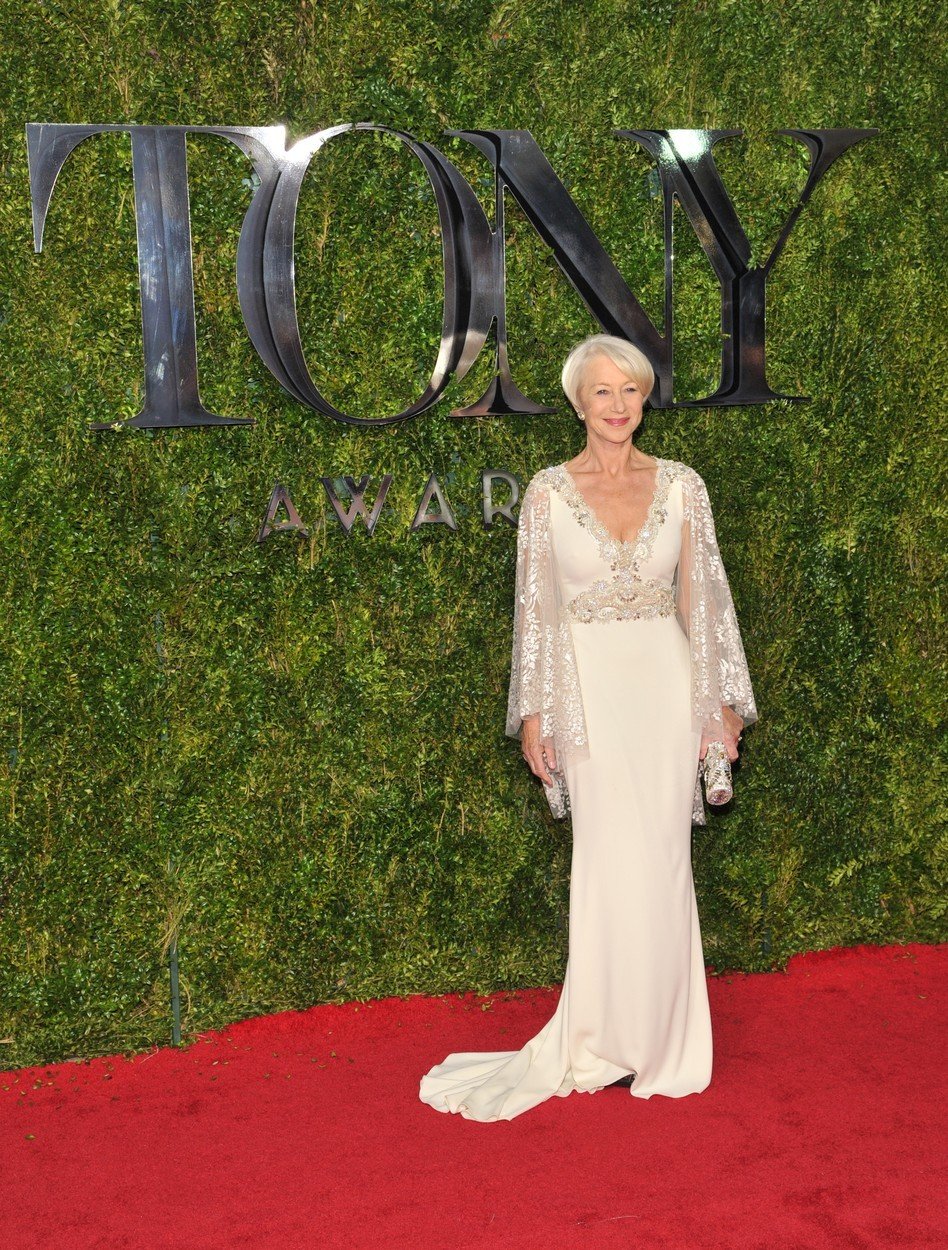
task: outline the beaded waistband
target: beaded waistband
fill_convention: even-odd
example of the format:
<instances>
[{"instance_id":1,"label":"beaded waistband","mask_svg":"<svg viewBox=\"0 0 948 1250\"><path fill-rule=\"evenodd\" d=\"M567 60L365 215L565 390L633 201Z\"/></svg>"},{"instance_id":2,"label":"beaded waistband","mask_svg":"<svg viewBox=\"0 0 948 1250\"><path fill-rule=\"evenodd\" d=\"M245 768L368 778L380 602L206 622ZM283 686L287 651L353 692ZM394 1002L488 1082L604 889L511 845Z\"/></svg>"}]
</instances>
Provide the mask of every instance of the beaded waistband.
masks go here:
<instances>
[{"instance_id":1,"label":"beaded waistband","mask_svg":"<svg viewBox=\"0 0 948 1250\"><path fill-rule=\"evenodd\" d=\"M568 619L581 622L602 621L617 621L675 615L676 609L675 597L671 589L663 583L655 580L617 578L597 582L571 600L564 608L564 614Z\"/></svg>"}]
</instances>

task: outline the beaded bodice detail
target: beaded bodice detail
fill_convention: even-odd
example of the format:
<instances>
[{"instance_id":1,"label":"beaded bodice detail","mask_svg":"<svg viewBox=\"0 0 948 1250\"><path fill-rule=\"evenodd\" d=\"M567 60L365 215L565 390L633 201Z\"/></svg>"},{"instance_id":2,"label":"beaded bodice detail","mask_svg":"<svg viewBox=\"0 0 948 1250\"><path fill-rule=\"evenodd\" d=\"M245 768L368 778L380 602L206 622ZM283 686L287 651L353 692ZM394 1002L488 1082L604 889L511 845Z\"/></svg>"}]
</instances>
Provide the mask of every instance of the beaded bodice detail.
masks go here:
<instances>
[{"instance_id":1,"label":"beaded bodice detail","mask_svg":"<svg viewBox=\"0 0 948 1250\"><path fill-rule=\"evenodd\" d=\"M569 507L571 514L595 542L600 558L608 567L608 575L600 577L581 590L565 604L564 611L569 619L580 622L625 620L674 615L677 603L670 583L643 571L652 556L657 535L666 520L670 487L683 467L674 462L658 458L653 496L643 525L632 540L621 540L612 535L591 509L568 470L561 464L546 470L547 480Z\"/></svg>"}]
</instances>

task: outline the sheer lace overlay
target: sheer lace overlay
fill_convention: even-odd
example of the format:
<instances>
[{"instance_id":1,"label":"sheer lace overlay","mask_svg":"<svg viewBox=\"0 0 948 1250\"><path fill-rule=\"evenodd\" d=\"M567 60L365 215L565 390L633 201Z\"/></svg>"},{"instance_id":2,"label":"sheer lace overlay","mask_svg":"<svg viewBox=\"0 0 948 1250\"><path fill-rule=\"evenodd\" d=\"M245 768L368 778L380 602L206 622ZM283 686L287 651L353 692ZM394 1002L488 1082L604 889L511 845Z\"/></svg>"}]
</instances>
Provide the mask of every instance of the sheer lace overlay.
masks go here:
<instances>
[{"instance_id":1,"label":"sheer lace overlay","mask_svg":"<svg viewBox=\"0 0 948 1250\"><path fill-rule=\"evenodd\" d=\"M559 764L561 757L588 758L588 739L573 643L556 574L550 528L550 487L547 469L533 477L523 496L518 527L512 658L506 729L508 735L518 737L523 717L539 715L541 741L552 744ZM566 815L560 803L555 804L554 815Z\"/></svg>"},{"instance_id":2,"label":"sheer lace overlay","mask_svg":"<svg viewBox=\"0 0 948 1250\"><path fill-rule=\"evenodd\" d=\"M518 738L523 718L539 714L541 741L552 745L558 761L589 757L588 738L571 629L590 621L616 621L675 614L690 643L692 728L713 738L723 738L722 705L732 707L748 726L758 717L732 597L718 547L707 488L695 470L678 462L659 459L653 500L643 526L633 541L616 540L595 516L563 464L536 473L524 493L518 531L512 658L506 733ZM572 509L575 519L590 532L612 576L601 578L564 603L550 527L550 491L556 491ZM643 574L659 530L667 519L670 487L681 480L683 511L679 559L671 585ZM554 816L563 817L568 809L560 787L544 787ZM697 776L692 817L698 825L706 822Z\"/></svg>"},{"instance_id":3,"label":"sheer lace overlay","mask_svg":"<svg viewBox=\"0 0 948 1250\"><path fill-rule=\"evenodd\" d=\"M728 581L720 554L708 493L703 479L693 469L683 466L684 510L681 552L674 584L679 620L689 639L691 658L692 715L694 727L715 738L723 737L721 706L728 706L742 716L745 727L756 721L758 716L743 645Z\"/></svg>"}]
</instances>

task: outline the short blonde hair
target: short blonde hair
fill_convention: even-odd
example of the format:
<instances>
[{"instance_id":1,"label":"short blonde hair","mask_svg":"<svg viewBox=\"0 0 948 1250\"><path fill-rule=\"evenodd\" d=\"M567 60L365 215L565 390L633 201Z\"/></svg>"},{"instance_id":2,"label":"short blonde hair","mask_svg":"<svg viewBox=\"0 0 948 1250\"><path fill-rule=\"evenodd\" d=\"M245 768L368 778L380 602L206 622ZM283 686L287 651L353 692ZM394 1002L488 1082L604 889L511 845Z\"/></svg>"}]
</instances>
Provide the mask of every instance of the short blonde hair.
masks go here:
<instances>
[{"instance_id":1,"label":"short blonde hair","mask_svg":"<svg viewBox=\"0 0 948 1250\"><path fill-rule=\"evenodd\" d=\"M585 370L592 359L599 356L606 356L632 380L642 391L643 399L647 399L654 386L655 377L653 368L645 354L625 339L605 334L594 334L572 348L567 357L562 370L561 379L562 387L570 403L574 408L579 409L579 394Z\"/></svg>"}]
</instances>

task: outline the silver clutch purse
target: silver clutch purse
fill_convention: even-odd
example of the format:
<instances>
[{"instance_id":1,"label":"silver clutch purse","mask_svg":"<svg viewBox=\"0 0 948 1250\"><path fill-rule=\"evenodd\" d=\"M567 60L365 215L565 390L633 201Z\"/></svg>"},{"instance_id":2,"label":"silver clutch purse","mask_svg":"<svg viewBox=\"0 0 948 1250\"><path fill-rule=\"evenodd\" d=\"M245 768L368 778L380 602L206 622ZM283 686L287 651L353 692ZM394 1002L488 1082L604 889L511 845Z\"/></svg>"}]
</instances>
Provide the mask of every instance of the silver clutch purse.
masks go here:
<instances>
[{"instance_id":1,"label":"silver clutch purse","mask_svg":"<svg viewBox=\"0 0 948 1250\"><path fill-rule=\"evenodd\" d=\"M731 766L725 743L718 741L709 743L704 759L700 762L703 777L706 797L709 804L717 806L728 802L733 794Z\"/></svg>"}]
</instances>

